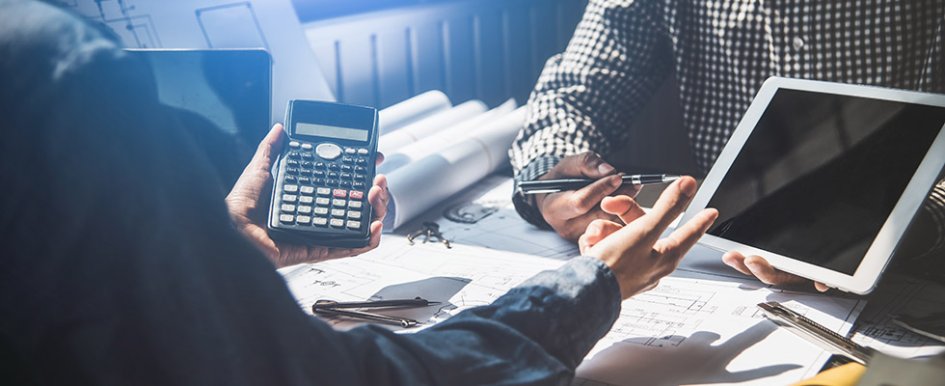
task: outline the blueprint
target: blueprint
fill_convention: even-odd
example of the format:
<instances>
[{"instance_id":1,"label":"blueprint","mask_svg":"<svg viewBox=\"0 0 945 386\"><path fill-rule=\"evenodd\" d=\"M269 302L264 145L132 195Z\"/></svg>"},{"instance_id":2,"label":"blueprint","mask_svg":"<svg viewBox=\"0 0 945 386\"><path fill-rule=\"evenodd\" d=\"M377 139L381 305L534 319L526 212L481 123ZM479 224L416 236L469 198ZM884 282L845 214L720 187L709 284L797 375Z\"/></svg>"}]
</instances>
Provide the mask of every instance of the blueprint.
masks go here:
<instances>
[{"instance_id":1,"label":"blueprint","mask_svg":"<svg viewBox=\"0 0 945 386\"><path fill-rule=\"evenodd\" d=\"M135 48L196 49L219 48L264 48L273 56L273 89L272 112L274 121L282 121L288 99L335 100L307 41L290 0L204 0L182 1L142 0L59 0L60 3L95 21L103 23L122 39L126 47Z\"/></svg>"},{"instance_id":2,"label":"blueprint","mask_svg":"<svg viewBox=\"0 0 945 386\"><path fill-rule=\"evenodd\" d=\"M870 297L870 302L857 322L855 333L851 338L856 342L879 350L887 354L908 358L931 356L945 352L945 344L913 333L892 322L897 315L908 315L922 317L945 311L945 286L904 276L890 276L882 281L879 288Z\"/></svg>"}]
</instances>

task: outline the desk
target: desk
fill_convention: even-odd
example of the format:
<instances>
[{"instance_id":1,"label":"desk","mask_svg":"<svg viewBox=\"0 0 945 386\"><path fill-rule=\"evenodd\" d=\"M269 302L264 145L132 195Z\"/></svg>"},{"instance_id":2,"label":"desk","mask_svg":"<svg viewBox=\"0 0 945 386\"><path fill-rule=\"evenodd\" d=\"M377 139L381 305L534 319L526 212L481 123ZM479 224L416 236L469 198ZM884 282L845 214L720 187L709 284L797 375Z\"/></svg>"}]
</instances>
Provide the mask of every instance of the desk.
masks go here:
<instances>
[{"instance_id":1,"label":"desk","mask_svg":"<svg viewBox=\"0 0 945 386\"><path fill-rule=\"evenodd\" d=\"M707 247L694 250L683 267L654 290L625 301L616 327L595 347L578 370L577 385L645 385L706 383L787 384L816 374L830 355L763 319L753 304L766 300L782 301L838 332L847 334L866 303L863 299L821 295L803 290L774 289L744 278L721 265ZM487 303L540 270L552 269L578 253L573 245L550 232L538 230L521 220L509 204L511 181L506 177L490 177L458 196L452 198L383 238L381 248L356 258L292 267L281 270L304 310L317 298L330 297L339 300L424 296L430 300L443 301L447 305L431 309L412 310L396 315L436 322L464 309ZM439 243L408 246L403 235L418 228L424 221L437 221L443 234L453 242L452 250ZM442 217L445 210L488 215L471 224L453 222ZM338 329L354 325L348 321L330 320ZM714 262L715 271L703 269Z\"/></svg>"}]
</instances>

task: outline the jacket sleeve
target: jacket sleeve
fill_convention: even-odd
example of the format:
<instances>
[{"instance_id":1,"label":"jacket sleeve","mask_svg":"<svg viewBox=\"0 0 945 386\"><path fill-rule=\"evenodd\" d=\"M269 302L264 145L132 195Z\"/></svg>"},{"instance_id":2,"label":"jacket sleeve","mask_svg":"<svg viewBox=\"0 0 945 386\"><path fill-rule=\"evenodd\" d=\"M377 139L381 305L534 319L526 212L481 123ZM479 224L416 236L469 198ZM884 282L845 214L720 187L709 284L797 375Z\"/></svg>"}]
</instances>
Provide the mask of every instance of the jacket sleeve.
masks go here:
<instances>
[{"instance_id":1,"label":"jacket sleeve","mask_svg":"<svg viewBox=\"0 0 945 386\"><path fill-rule=\"evenodd\" d=\"M528 113L525 124L509 152L517 182L534 180L548 172L563 157L587 151L597 152L606 159L613 150L611 146L626 142L629 134L626 126L644 106L671 70L668 36L658 21L660 11L656 2L591 0L565 52L548 60L528 103ZM513 200L522 217L535 225L547 227L541 216L524 195L516 194Z\"/></svg>"}]
</instances>

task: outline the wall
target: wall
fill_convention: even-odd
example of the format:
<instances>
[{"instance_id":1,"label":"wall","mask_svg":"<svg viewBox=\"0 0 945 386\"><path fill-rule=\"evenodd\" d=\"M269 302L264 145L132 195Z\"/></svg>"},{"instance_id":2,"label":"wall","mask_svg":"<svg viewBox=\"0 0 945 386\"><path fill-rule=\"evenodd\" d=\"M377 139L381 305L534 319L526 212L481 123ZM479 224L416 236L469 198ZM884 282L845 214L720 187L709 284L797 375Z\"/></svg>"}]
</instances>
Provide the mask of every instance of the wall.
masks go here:
<instances>
[{"instance_id":1,"label":"wall","mask_svg":"<svg viewBox=\"0 0 945 386\"><path fill-rule=\"evenodd\" d=\"M431 89L443 90L456 103L478 98L493 107L511 96L524 104L547 58L565 48L586 4L586 0L472 0L409 7L313 22L304 24L307 36L338 100L344 102L384 107Z\"/></svg>"}]
</instances>

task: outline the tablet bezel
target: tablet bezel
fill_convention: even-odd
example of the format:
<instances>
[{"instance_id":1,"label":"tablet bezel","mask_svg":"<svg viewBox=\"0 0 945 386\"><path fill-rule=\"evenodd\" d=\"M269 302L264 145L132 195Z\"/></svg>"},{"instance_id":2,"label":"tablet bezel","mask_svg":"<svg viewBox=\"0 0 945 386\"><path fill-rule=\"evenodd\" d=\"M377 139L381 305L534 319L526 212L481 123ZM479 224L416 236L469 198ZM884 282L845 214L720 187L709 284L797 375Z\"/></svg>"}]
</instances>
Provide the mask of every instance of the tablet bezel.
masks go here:
<instances>
[{"instance_id":1,"label":"tablet bezel","mask_svg":"<svg viewBox=\"0 0 945 386\"><path fill-rule=\"evenodd\" d=\"M810 279L847 292L866 294L873 290L881 274L889 262L902 236L932 188L937 182L945 162L945 125L942 126L916 171L854 273L850 275L730 240L707 234L700 240L701 244L722 251L737 251L743 254L762 256L778 269ZM842 84L820 81L773 77L766 80L720 154L679 223L685 223L706 207L771 101L778 89L788 89L867 98L933 106L945 107L945 95L941 95L868 86Z\"/></svg>"}]
</instances>

